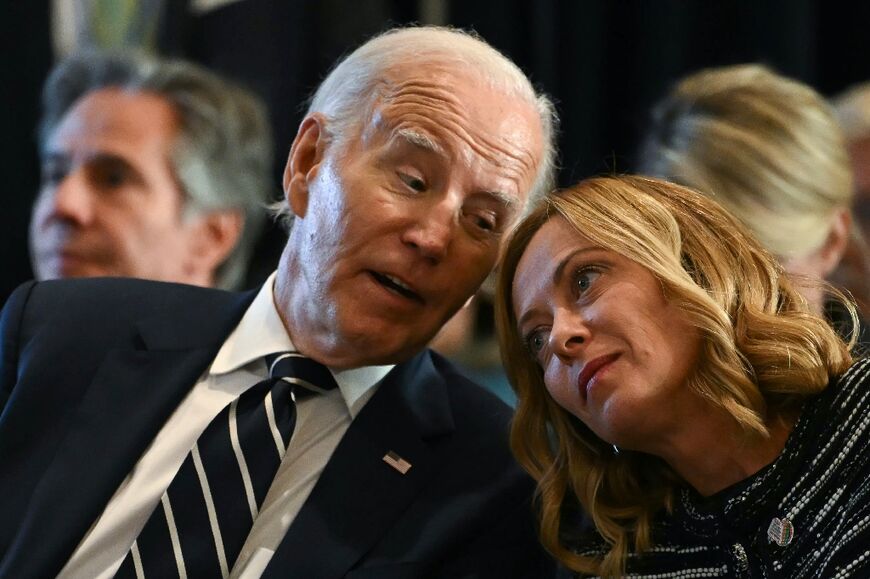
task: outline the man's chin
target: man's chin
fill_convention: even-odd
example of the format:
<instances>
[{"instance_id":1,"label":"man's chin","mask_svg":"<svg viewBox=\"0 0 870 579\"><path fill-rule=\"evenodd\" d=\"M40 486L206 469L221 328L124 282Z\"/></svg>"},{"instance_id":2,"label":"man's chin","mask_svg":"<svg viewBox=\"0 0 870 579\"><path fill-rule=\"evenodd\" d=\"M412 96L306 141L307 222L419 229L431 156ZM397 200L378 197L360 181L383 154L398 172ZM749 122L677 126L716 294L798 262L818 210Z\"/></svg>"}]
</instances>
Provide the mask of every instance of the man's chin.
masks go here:
<instances>
[{"instance_id":1,"label":"man's chin","mask_svg":"<svg viewBox=\"0 0 870 579\"><path fill-rule=\"evenodd\" d=\"M370 326L340 333L341 338L329 340L328 343L318 344L313 341L302 344L296 344L305 354L333 368L342 369L395 364L405 361L423 350L428 342L425 336L410 335L401 328L391 327L374 327Z\"/></svg>"},{"instance_id":2,"label":"man's chin","mask_svg":"<svg viewBox=\"0 0 870 579\"><path fill-rule=\"evenodd\" d=\"M111 271L110 269L82 258L60 258L52 260L48 266L37 268L39 279L61 279L94 277L123 276L123 274Z\"/></svg>"}]
</instances>

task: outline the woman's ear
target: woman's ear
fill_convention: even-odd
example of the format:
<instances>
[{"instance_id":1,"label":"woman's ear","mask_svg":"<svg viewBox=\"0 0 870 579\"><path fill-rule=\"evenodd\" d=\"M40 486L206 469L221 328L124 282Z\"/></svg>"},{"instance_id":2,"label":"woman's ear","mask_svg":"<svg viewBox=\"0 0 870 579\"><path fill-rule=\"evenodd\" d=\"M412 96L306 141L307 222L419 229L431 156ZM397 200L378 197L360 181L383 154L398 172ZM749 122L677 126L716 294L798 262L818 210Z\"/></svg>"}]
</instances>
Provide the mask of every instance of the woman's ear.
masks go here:
<instances>
[{"instance_id":1,"label":"woman's ear","mask_svg":"<svg viewBox=\"0 0 870 579\"><path fill-rule=\"evenodd\" d=\"M283 187L286 198L294 215L303 219L307 210L309 195L309 187L316 177L319 168L324 159L328 142L328 136L326 132L326 118L320 113L314 113L303 120L291 147L283 177Z\"/></svg>"},{"instance_id":2,"label":"woman's ear","mask_svg":"<svg viewBox=\"0 0 870 579\"><path fill-rule=\"evenodd\" d=\"M780 258L785 270L794 276L794 280L804 296L820 311L823 305L823 292L815 280L826 280L838 265L848 245L852 223L851 215L848 209L842 208L834 211L827 236L821 246L807 254L799 257L785 258Z\"/></svg>"},{"instance_id":3,"label":"woman's ear","mask_svg":"<svg viewBox=\"0 0 870 579\"><path fill-rule=\"evenodd\" d=\"M849 241L852 224L852 217L850 211L846 208L842 208L835 211L831 222L831 226L827 237L824 243L818 250L819 264L820 273L823 279L828 277L838 265L848 245Z\"/></svg>"}]
</instances>

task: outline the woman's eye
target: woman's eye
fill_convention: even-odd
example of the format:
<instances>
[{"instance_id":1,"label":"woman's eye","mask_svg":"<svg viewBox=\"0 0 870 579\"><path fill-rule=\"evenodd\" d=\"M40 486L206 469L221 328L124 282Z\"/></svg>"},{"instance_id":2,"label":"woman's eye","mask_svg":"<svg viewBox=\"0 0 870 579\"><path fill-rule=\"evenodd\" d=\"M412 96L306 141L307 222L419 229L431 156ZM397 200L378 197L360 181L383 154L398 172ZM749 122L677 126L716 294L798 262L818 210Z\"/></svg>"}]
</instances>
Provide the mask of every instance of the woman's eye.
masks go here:
<instances>
[{"instance_id":1,"label":"woman's eye","mask_svg":"<svg viewBox=\"0 0 870 579\"><path fill-rule=\"evenodd\" d=\"M412 176L405 173L399 172L398 174L400 178L406 185L412 189L417 192L424 192L426 189L426 183L421 179L417 177Z\"/></svg>"},{"instance_id":2,"label":"woman's eye","mask_svg":"<svg viewBox=\"0 0 870 579\"><path fill-rule=\"evenodd\" d=\"M543 350L546 345L546 337L543 331L539 330L535 330L526 336L525 340L527 347L532 354L536 357Z\"/></svg>"},{"instance_id":3,"label":"woman's eye","mask_svg":"<svg viewBox=\"0 0 870 579\"><path fill-rule=\"evenodd\" d=\"M578 294L583 294L590 288L596 279L600 276L600 272L590 268L584 268L579 270L578 270L574 277L574 287Z\"/></svg>"}]
</instances>

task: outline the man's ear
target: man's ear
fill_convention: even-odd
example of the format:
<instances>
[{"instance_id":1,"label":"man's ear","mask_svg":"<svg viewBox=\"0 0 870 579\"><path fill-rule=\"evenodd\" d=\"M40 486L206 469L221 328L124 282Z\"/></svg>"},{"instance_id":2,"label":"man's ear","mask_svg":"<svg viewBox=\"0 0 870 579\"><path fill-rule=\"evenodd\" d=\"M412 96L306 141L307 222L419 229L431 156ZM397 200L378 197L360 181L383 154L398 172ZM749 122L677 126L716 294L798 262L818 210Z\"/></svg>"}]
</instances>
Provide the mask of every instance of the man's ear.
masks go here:
<instances>
[{"instance_id":1,"label":"man's ear","mask_svg":"<svg viewBox=\"0 0 870 579\"><path fill-rule=\"evenodd\" d=\"M852 224L852 216L848 209L842 208L835 211L832 219L830 231L824 243L818 250L820 272L823 279L827 278L840 262L849 243Z\"/></svg>"},{"instance_id":2,"label":"man's ear","mask_svg":"<svg viewBox=\"0 0 870 579\"><path fill-rule=\"evenodd\" d=\"M217 268L223 263L233 250L240 239L244 228L244 211L237 209L227 209L221 210L209 211L193 217L198 222L191 232L190 243L190 249L185 267L187 275L200 281L196 282L202 285L213 284Z\"/></svg>"},{"instance_id":3,"label":"man's ear","mask_svg":"<svg viewBox=\"0 0 870 579\"><path fill-rule=\"evenodd\" d=\"M283 185L285 196L294 214L298 217L303 218L307 210L310 183L316 178L318 170L325 157L326 150L328 143L328 136L326 132L326 118L320 113L314 113L303 120L293 142L283 176Z\"/></svg>"}]
</instances>

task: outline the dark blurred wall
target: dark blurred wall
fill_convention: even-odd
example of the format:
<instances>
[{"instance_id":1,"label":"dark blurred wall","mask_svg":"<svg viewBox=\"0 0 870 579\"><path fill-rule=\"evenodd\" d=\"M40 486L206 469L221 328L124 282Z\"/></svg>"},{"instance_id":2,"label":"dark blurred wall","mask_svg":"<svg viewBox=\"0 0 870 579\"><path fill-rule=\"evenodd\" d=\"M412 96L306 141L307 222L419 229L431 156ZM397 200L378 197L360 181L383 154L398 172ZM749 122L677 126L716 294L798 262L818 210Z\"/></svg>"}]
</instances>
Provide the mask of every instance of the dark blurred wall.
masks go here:
<instances>
[{"instance_id":1,"label":"dark blurred wall","mask_svg":"<svg viewBox=\"0 0 870 579\"><path fill-rule=\"evenodd\" d=\"M841 0L754 0L709 2L676 0L445 0L448 23L473 29L516 61L537 85L555 98L562 119L560 180L563 185L595 173L631 170L635 145L647 119L648 109L676 79L699 68L757 60L811 84L828 96L870 76L866 29L870 20L870 3L852 3ZM276 138L275 195L280 195L280 175L307 97L337 57L380 29L419 20L418 2L406 0L243 0L197 16L189 10L189 0L168 0L160 42L163 52L196 60L245 83L260 94L269 105ZM4 3L0 17L3 28L3 167L7 192L3 202L0 299L30 274L26 258L26 225L39 178L33 138L39 85L50 64L47 0ZM254 286L273 268L283 242L282 234L273 229L263 240L248 283Z\"/></svg>"},{"instance_id":2,"label":"dark blurred wall","mask_svg":"<svg viewBox=\"0 0 870 579\"><path fill-rule=\"evenodd\" d=\"M20 283L31 277L27 248L27 228L32 202L39 183L39 167L35 136L35 126L39 113L39 98L42 82L50 67L52 59L49 38L49 8L47 0L29 0L25 2L3 2L0 8L0 52L2 60L0 67L0 128L0 179L4 189L0 203L0 301L4 302L9 293Z\"/></svg>"},{"instance_id":3,"label":"dark blurred wall","mask_svg":"<svg viewBox=\"0 0 870 579\"><path fill-rule=\"evenodd\" d=\"M564 186L594 173L631 170L636 143L648 118L649 108L677 79L700 68L753 61L763 62L783 73L807 82L828 96L858 81L870 79L870 54L867 50L867 26L870 21L870 3L811 0L776 0L695 2L680 0L543 0L532 3L521 0L478 0L474 2L452 2L451 23L473 28L519 63L537 83L556 99L562 120L560 181Z\"/></svg>"}]
</instances>

